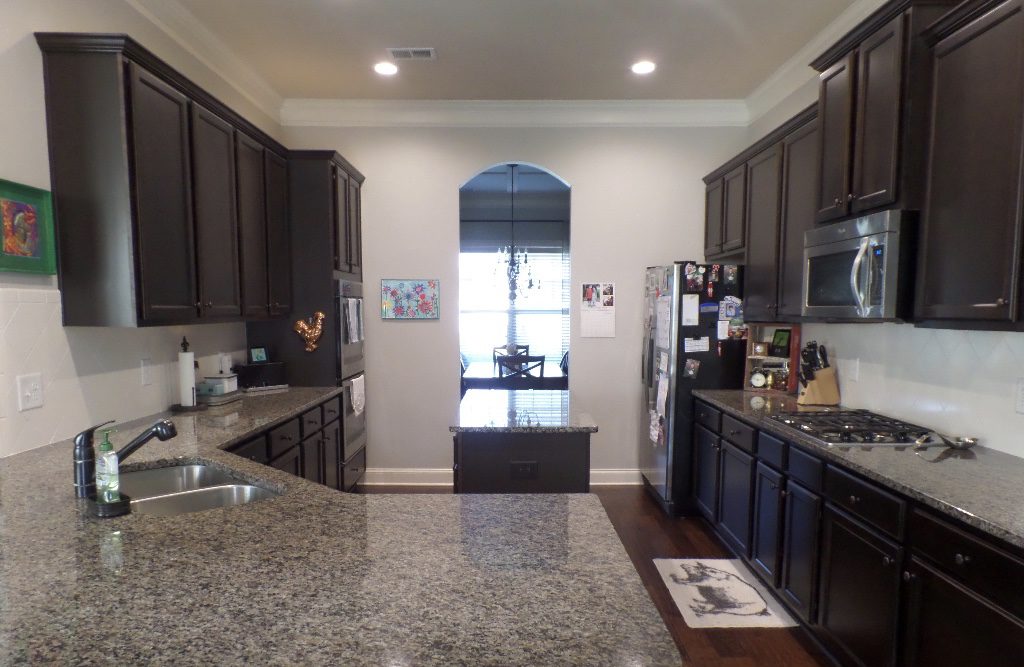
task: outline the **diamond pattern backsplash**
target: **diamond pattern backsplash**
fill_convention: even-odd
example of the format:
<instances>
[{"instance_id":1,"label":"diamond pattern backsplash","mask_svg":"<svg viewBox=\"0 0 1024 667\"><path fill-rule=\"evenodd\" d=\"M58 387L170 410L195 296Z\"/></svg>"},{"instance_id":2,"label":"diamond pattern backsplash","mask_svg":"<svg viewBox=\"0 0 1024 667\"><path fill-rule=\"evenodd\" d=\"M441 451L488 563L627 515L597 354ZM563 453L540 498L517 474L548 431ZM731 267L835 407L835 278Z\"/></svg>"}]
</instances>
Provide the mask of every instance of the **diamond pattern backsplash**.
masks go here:
<instances>
[{"instance_id":1,"label":"diamond pattern backsplash","mask_svg":"<svg viewBox=\"0 0 1024 667\"><path fill-rule=\"evenodd\" d=\"M916 423L955 436L962 435L979 437L982 445L1024 457L1024 415L1015 412L1017 379L1024 378L1024 333L923 329L907 324L880 323L876 324L809 324L803 326L802 341L816 340L826 345L837 369L843 406L867 409ZM857 358L859 362L859 376L855 380Z\"/></svg>"},{"instance_id":2,"label":"diamond pattern backsplash","mask_svg":"<svg viewBox=\"0 0 1024 667\"><path fill-rule=\"evenodd\" d=\"M166 410L170 404L178 402L176 363L181 337L188 336L203 375L216 373L218 352L231 352L237 362L244 361L245 330L242 324L227 324L148 328L62 327L60 293L54 289L0 288L0 458L72 436L83 428L111 419L125 421ZM45 406L21 412L17 411L16 376L36 372L42 373ZM142 386L140 364L143 358L151 359L151 385Z\"/></svg>"}]
</instances>

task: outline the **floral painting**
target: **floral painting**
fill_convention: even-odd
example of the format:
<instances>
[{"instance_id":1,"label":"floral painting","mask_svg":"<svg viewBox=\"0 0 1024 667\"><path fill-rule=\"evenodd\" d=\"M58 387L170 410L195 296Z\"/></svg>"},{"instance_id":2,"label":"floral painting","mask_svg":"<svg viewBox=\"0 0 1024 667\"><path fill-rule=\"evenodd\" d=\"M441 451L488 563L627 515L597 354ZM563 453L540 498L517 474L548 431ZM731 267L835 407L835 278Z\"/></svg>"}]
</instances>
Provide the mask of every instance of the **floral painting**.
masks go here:
<instances>
[{"instance_id":1,"label":"floral painting","mask_svg":"<svg viewBox=\"0 0 1024 667\"><path fill-rule=\"evenodd\" d=\"M381 284L381 319L439 319L439 281L435 279L382 279Z\"/></svg>"},{"instance_id":2,"label":"floral painting","mask_svg":"<svg viewBox=\"0 0 1024 667\"><path fill-rule=\"evenodd\" d=\"M51 274L55 272L54 231L50 192L0 179L0 271L19 271Z\"/></svg>"},{"instance_id":3,"label":"floral painting","mask_svg":"<svg viewBox=\"0 0 1024 667\"><path fill-rule=\"evenodd\" d=\"M0 217L3 223L3 254L22 257L39 257L39 238L37 209L30 204L9 199L0 198Z\"/></svg>"}]
</instances>

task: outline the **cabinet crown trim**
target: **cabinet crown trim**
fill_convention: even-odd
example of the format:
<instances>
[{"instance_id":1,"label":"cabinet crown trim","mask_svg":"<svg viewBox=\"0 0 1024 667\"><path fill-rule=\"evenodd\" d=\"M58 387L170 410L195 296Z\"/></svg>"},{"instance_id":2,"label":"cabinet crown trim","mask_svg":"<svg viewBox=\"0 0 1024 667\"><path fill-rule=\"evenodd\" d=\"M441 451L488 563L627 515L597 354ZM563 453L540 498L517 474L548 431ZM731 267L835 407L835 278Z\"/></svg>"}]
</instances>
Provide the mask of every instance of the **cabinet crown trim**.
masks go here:
<instances>
[{"instance_id":1,"label":"cabinet crown trim","mask_svg":"<svg viewBox=\"0 0 1024 667\"><path fill-rule=\"evenodd\" d=\"M817 101L794 116L712 172L703 178L704 184L709 185L746 162L751 158L779 143L787 136L799 128L817 119L818 112Z\"/></svg>"}]
</instances>

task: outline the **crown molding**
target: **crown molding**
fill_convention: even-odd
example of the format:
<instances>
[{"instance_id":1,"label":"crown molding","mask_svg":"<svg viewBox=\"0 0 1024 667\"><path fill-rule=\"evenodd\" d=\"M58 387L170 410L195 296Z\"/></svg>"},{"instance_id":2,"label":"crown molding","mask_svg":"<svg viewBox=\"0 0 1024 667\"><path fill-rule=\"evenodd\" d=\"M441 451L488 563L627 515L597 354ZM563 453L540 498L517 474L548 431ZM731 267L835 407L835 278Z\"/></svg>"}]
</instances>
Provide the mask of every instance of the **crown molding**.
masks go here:
<instances>
[{"instance_id":1,"label":"crown molding","mask_svg":"<svg viewBox=\"0 0 1024 667\"><path fill-rule=\"evenodd\" d=\"M888 0L857 0L783 64L752 92L745 100L751 122L758 120L809 81L817 77L817 73L808 63L841 39L883 5Z\"/></svg>"},{"instance_id":2,"label":"crown molding","mask_svg":"<svg viewBox=\"0 0 1024 667\"><path fill-rule=\"evenodd\" d=\"M190 12L175 0L125 0L125 2L172 39L275 122L280 123L279 113L284 101L280 94L230 49Z\"/></svg>"},{"instance_id":3,"label":"crown molding","mask_svg":"<svg viewBox=\"0 0 1024 667\"><path fill-rule=\"evenodd\" d=\"M744 127L749 123L749 116L743 100L592 100L571 101L553 100L528 101L508 100L349 100L328 99L286 99L281 109L282 126L379 127L543 127L547 128L580 127Z\"/></svg>"}]
</instances>

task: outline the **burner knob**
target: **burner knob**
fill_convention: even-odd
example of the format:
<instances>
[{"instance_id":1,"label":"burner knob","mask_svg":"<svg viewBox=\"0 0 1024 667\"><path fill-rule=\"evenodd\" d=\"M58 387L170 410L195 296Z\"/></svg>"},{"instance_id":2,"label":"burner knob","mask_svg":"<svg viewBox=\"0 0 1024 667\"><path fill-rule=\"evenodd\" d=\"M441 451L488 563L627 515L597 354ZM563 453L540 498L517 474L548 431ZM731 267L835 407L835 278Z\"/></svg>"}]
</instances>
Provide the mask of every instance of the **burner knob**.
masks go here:
<instances>
[{"instance_id":1,"label":"burner knob","mask_svg":"<svg viewBox=\"0 0 1024 667\"><path fill-rule=\"evenodd\" d=\"M901 431L895 434L895 438L897 442L904 442L908 441L908 433Z\"/></svg>"},{"instance_id":2,"label":"burner knob","mask_svg":"<svg viewBox=\"0 0 1024 667\"><path fill-rule=\"evenodd\" d=\"M849 431L845 431L840 434L840 440L844 442L849 442L852 440L852 436L850 432Z\"/></svg>"}]
</instances>

